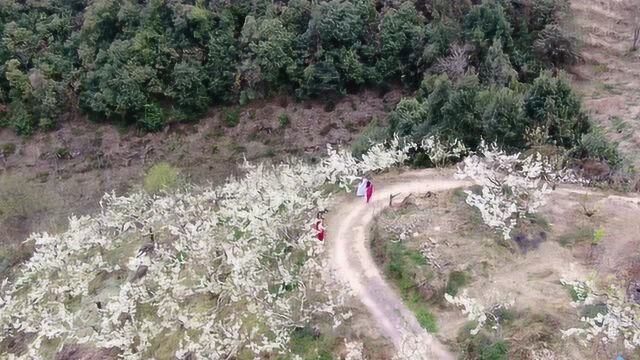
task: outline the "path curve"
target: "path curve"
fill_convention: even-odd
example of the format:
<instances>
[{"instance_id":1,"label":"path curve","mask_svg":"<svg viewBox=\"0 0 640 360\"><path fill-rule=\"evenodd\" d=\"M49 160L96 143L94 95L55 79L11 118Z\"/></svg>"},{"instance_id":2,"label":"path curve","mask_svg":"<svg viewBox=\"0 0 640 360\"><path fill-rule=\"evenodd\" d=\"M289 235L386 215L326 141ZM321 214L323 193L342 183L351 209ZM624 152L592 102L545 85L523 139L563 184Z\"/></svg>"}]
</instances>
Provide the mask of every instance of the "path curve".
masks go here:
<instances>
[{"instance_id":1,"label":"path curve","mask_svg":"<svg viewBox=\"0 0 640 360\"><path fill-rule=\"evenodd\" d=\"M429 359L453 360L457 358L452 354L434 337L428 334L419 324L414 315L404 304L399 296L386 282L372 258L369 248L369 228L375 216L388 206L390 194L399 194L396 198L402 198L411 193L415 195L446 190L471 185L469 181L458 181L438 176L436 171L423 170L408 172L393 178L387 184L375 183L375 190L371 204L366 204L362 198L355 198L342 202L336 210L331 212L327 220L327 242L330 248L331 263L339 279L349 285L354 294L366 307L382 331L393 343L397 349L401 349L404 336L416 336L422 339L420 344L430 349L431 355Z\"/></svg>"}]
</instances>

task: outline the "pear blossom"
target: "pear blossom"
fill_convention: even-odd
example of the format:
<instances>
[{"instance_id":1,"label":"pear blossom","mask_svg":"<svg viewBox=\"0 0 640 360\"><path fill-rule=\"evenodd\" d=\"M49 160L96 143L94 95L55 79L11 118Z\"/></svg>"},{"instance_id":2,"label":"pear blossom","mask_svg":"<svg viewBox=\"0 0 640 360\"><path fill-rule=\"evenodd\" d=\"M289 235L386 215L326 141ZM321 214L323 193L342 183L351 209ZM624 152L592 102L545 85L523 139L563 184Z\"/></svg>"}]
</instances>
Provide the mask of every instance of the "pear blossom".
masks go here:
<instances>
[{"instance_id":1,"label":"pear blossom","mask_svg":"<svg viewBox=\"0 0 640 360\"><path fill-rule=\"evenodd\" d=\"M242 351L251 351L256 357L264 353L286 353L292 330L319 316L330 316L337 328L352 315L343 305L347 295L329 272L323 244L316 240L311 230L317 209L326 207L331 195L322 189L323 184L334 183L344 188L364 173L383 170L403 163L407 158L408 146L401 146L396 137L386 145L374 145L360 162L345 150L328 147L328 156L316 165L293 160L274 166L244 162L242 178L231 178L222 186L188 187L184 190L155 195L137 192L122 196L107 192L101 200L101 211L91 216L71 217L67 231L58 234L38 233L27 238L37 246L34 255L22 266L14 281L4 280L0 288L0 342L21 332L34 334L25 357L37 359L56 353L66 344L87 343L103 348L118 348L122 359L148 359L148 352L169 336L176 338L178 344L173 355L178 359L190 356L211 359L230 358ZM354 360L362 345L350 344L348 348Z\"/></svg>"},{"instance_id":2,"label":"pear blossom","mask_svg":"<svg viewBox=\"0 0 640 360\"><path fill-rule=\"evenodd\" d=\"M572 306L581 308L586 305L595 304L604 304L604 309L593 317L581 316L580 320L585 326L561 330L562 338L577 337L582 344L586 346L595 341L599 341L604 344L616 344L620 341L627 350L633 350L640 347L640 323L638 319L640 315L640 305L627 299L624 289L611 284L607 292L599 292L592 281L583 279L573 279L569 280L562 278L561 283L572 287L577 295L577 301L571 302Z\"/></svg>"},{"instance_id":3,"label":"pear blossom","mask_svg":"<svg viewBox=\"0 0 640 360\"><path fill-rule=\"evenodd\" d=\"M460 307L462 312L466 317L468 321L472 321L476 323L476 327L470 330L470 335L477 335L489 319L489 317L493 317L496 321L494 313L497 309L510 307L514 305L514 299L500 299L498 294L491 307L487 308L477 300L468 296L466 288L462 293L454 297L447 293L444 296L447 302L455 306Z\"/></svg>"},{"instance_id":4,"label":"pear blossom","mask_svg":"<svg viewBox=\"0 0 640 360\"><path fill-rule=\"evenodd\" d=\"M516 225L518 219L523 217L527 214L534 213L545 204L546 198L556 183L584 183L574 172L562 168L558 162L544 157L538 153L522 159L520 153L510 155L498 148L496 144L486 144L483 140L476 153L464 159L455 176L458 179L470 178L483 187L481 193L477 194L470 191L465 191L467 204L478 209L485 224L496 230L507 240L511 238L511 232Z\"/></svg>"}]
</instances>

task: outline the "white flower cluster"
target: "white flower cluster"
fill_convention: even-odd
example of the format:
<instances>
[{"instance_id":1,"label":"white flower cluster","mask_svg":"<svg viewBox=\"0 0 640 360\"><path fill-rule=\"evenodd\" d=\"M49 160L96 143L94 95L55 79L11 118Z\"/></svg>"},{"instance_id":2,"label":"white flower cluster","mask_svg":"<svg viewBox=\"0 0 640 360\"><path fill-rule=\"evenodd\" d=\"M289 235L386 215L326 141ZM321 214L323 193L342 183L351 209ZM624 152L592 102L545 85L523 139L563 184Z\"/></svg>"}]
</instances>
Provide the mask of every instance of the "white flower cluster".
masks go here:
<instances>
[{"instance_id":1,"label":"white flower cluster","mask_svg":"<svg viewBox=\"0 0 640 360\"><path fill-rule=\"evenodd\" d=\"M562 277L560 280L561 284L570 287L573 291L576 300L571 302L570 305L573 307L577 307L583 305L589 305L594 303L595 299L594 295L592 291L594 287L593 281L589 279L585 280L581 280L566 278Z\"/></svg>"},{"instance_id":2,"label":"white flower cluster","mask_svg":"<svg viewBox=\"0 0 640 360\"><path fill-rule=\"evenodd\" d=\"M364 348L363 347L363 343L358 341L350 341L350 342L345 340L346 355L344 359L347 360L362 360L364 359L363 352Z\"/></svg>"},{"instance_id":3,"label":"white flower cluster","mask_svg":"<svg viewBox=\"0 0 640 360\"><path fill-rule=\"evenodd\" d=\"M476 322L476 327L469 332L473 335L476 335L485 324L487 320L487 317L485 307L474 299L469 297L468 297L466 289L462 293L454 297L448 294L444 295L446 301L451 304L462 308L462 313L467 316L467 320Z\"/></svg>"},{"instance_id":4,"label":"white flower cluster","mask_svg":"<svg viewBox=\"0 0 640 360\"><path fill-rule=\"evenodd\" d=\"M476 327L470 330L470 335L476 335L485 325L490 316L495 320L499 320L493 315L496 310L513 306L514 302L513 300L504 300L497 301L489 308L487 308L475 299L468 296L466 290L463 290L462 293L454 297L449 294L445 293L444 297L447 302L455 306L461 307L462 312L466 317L468 321L476 322ZM497 323L493 327L497 328Z\"/></svg>"},{"instance_id":5,"label":"white flower cluster","mask_svg":"<svg viewBox=\"0 0 640 360\"><path fill-rule=\"evenodd\" d=\"M505 239L510 239L512 230L517 223L517 219L522 217L529 213L535 213L539 207L545 204L545 197L551 190L547 183L568 182L576 182L577 178L570 170L557 170L557 164L544 158L538 153L522 159L519 153L508 155L494 144L488 145L482 142L476 154L471 155L464 160L455 177L459 179L471 178L483 187L480 194L476 194L470 191L464 191L467 195L466 202L480 211L484 223L500 232Z\"/></svg>"},{"instance_id":6,"label":"white flower cluster","mask_svg":"<svg viewBox=\"0 0 640 360\"><path fill-rule=\"evenodd\" d=\"M390 148L377 145L359 163L346 151L329 149L329 156L316 166L294 161L274 167L245 164L246 177L230 180L219 188L192 188L186 191L152 197L141 192L126 196L104 195L101 212L96 215L70 219L68 231L58 234L33 234L28 240L36 243L36 251L12 284L5 281L0 289L0 342L21 333L34 334L25 358L36 359L56 353L66 344L87 343L104 348L118 348L123 359L151 358L161 343L176 343L173 356L179 359L190 357L213 359L231 358L240 353L259 354L285 351L292 329L305 323L313 316L330 315L337 326L350 316L340 311L342 293L332 293L327 285L331 276L322 257L323 247L310 230L317 210L326 204L328 195L319 188L328 181L343 185L363 172L383 169L404 161L407 157L395 139Z\"/></svg>"},{"instance_id":7,"label":"white flower cluster","mask_svg":"<svg viewBox=\"0 0 640 360\"><path fill-rule=\"evenodd\" d=\"M640 305L634 302L627 301L624 290L612 285L606 293L602 294L597 293L591 281L582 280L562 281L562 284L574 285L572 286L577 295L578 301L572 302L572 306L587 305L596 303L604 304L604 308L593 317L582 316L580 320L584 323L584 328L572 328L561 331L563 338L577 336L585 346L598 339L605 344L621 341L626 349L633 350L640 346Z\"/></svg>"},{"instance_id":8,"label":"white flower cluster","mask_svg":"<svg viewBox=\"0 0 640 360\"><path fill-rule=\"evenodd\" d=\"M462 142L456 139L448 142L441 141L439 137L433 135L428 137L423 138L420 144L414 145L414 149L423 149L434 165L438 167L443 166L448 162L446 161L460 159L468 154L468 150Z\"/></svg>"}]
</instances>

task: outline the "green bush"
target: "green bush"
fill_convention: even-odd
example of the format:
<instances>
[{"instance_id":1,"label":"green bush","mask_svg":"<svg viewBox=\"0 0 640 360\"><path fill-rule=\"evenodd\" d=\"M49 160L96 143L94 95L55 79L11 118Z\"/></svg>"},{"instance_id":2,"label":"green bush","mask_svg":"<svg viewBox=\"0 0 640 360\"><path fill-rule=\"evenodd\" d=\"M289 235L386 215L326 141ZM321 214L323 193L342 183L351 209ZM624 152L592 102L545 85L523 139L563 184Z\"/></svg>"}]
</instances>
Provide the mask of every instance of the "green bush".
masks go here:
<instances>
[{"instance_id":1,"label":"green bush","mask_svg":"<svg viewBox=\"0 0 640 360\"><path fill-rule=\"evenodd\" d=\"M0 154L2 154L5 158L15 153L16 149L16 145L12 143L5 143L1 145L0 146Z\"/></svg>"},{"instance_id":2,"label":"green bush","mask_svg":"<svg viewBox=\"0 0 640 360\"><path fill-rule=\"evenodd\" d=\"M480 349L480 355L479 360L507 360L509 359L508 355L509 343L503 340L498 341Z\"/></svg>"},{"instance_id":3,"label":"green bush","mask_svg":"<svg viewBox=\"0 0 640 360\"><path fill-rule=\"evenodd\" d=\"M621 154L619 153L617 143L611 142L605 138L605 136L599 129L595 129L588 133L582 135L577 145L572 152L574 156L584 159L595 159L604 161L610 165L613 169L620 167L623 161Z\"/></svg>"},{"instance_id":4,"label":"green bush","mask_svg":"<svg viewBox=\"0 0 640 360\"><path fill-rule=\"evenodd\" d=\"M385 141L387 137L388 130L384 127L379 125L379 121L377 119L373 119L365 128L361 133L356 136L351 145L351 151L354 157L360 158L369 150L372 144L380 143Z\"/></svg>"},{"instance_id":5,"label":"green bush","mask_svg":"<svg viewBox=\"0 0 640 360\"><path fill-rule=\"evenodd\" d=\"M543 128L547 135L550 143L567 148L577 145L583 134L588 133L591 126L587 116L584 112L579 98L567 81L559 77L554 77L547 73L543 73L534 82L527 92L524 98L524 108L528 121L528 128Z\"/></svg>"},{"instance_id":6,"label":"green bush","mask_svg":"<svg viewBox=\"0 0 640 360\"><path fill-rule=\"evenodd\" d=\"M156 194L163 190L175 188L181 183L181 180L178 169L167 163L160 163L151 167L146 173L144 177L144 190L151 194Z\"/></svg>"},{"instance_id":7,"label":"green bush","mask_svg":"<svg viewBox=\"0 0 640 360\"><path fill-rule=\"evenodd\" d=\"M540 60L549 64L555 67L563 67L576 64L581 58L577 39L569 34L566 30L555 24L550 24L543 29L538 36L533 45L533 49L535 54Z\"/></svg>"},{"instance_id":8,"label":"green bush","mask_svg":"<svg viewBox=\"0 0 640 360\"><path fill-rule=\"evenodd\" d=\"M498 338L484 330L481 330L477 335L470 335L469 330L475 327L475 323L468 323L461 331L458 339L466 345L465 350L469 358L483 360L509 360L508 353L510 344L506 341Z\"/></svg>"},{"instance_id":9,"label":"green bush","mask_svg":"<svg viewBox=\"0 0 640 360\"><path fill-rule=\"evenodd\" d=\"M447 283L445 292L452 296L456 296L460 288L466 285L468 281L468 275L463 271L454 271L449 274L449 278Z\"/></svg>"},{"instance_id":10,"label":"green bush","mask_svg":"<svg viewBox=\"0 0 640 360\"><path fill-rule=\"evenodd\" d=\"M222 119L225 126L230 127L234 127L238 125L240 121L240 110L236 108L225 108L222 112Z\"/></svg>"},{"instance_id":11,"label":"green bush","mask_svg":"<svg viewBox=\"0 0 640 360\"><path fill-rule=\"evenodd\" d=\"M142 118L139 122L144 129L148 131L157 131L162 130L166 123L165 116L163 111L157 103L153 103L149 104L145 104L144 109L144 114Z\"/></svg>"},{"instance_id":12,"label":"green bush","mask_svg":"<svg viewBox=\"0 0 640 360\"><path fill-rule=\"evenodd\" d=\"M289 126L290 122L290 119L288 115L289 114L283 113L281 114L280 114L278 118L279 124L281 128L285 128Z\"/></svg>"},{"instance_id":13,"label":"green bush","mask_svg":"<svg viewBox=\"0 0 640 360\"><path fill-rule=\"evenodd\" d=\"M416 318L418 322L427 332L434 333L438 331L437 319L426 306L414 305L413 308Z\"/></svg>"}]
</instances>

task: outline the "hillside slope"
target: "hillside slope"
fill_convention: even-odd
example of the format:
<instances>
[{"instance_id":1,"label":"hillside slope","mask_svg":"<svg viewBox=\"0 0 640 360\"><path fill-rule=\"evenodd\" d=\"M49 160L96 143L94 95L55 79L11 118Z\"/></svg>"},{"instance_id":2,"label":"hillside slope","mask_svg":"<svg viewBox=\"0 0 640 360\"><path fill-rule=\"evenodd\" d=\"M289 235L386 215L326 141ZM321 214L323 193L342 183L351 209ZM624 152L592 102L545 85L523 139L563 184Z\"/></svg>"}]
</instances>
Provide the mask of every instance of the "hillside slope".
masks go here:
<instances>
[{"instance_id":1,"label":"hillside slope","mask_svg":"<svg viewBox=\"0 0 640 360\"><path fill-rule=\"evenodd\" d=\"M640 51L630 52L633 42L633 29L640 20L640 7L635 0L604 1L600 0L572 0L571 5L574 16L573 20L582 39L583 45L582 54L585 61L573 69L576 76L575 85L584 97L586 107L591 111L594 121L604 127L610 139L619 142L621 150L636 166L640 165L640 158L636 154L640 147Z\"/></svg>"}]
</instances>

